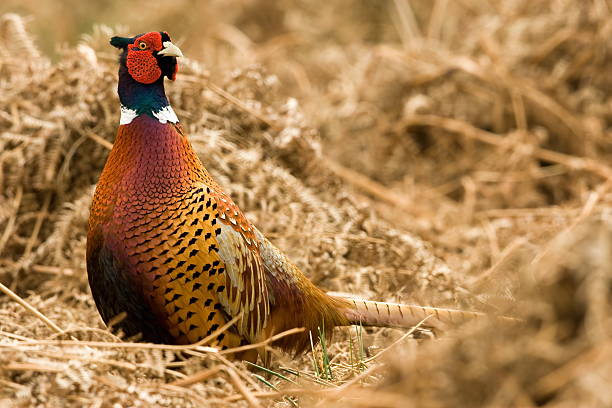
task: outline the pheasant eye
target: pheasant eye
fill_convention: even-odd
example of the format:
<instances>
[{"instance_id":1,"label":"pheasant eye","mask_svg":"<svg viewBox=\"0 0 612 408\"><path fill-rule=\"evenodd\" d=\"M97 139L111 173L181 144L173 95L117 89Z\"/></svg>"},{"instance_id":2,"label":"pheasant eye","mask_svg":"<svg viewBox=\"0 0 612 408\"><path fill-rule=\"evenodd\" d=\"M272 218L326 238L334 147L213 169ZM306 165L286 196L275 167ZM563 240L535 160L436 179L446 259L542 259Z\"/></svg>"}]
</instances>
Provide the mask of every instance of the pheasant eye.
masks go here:
<instances>
[{"instance_id":1,"label":"pheasant eye","mask_svg":"<svg viewBox=\"0 0 612 408\"><path fill-rule=\"evenodd\" d=\"M146 43L144 42L139 42L138 44L138 48L141 50L146 50L148 47Z\"/></svg>"}]
</instances>

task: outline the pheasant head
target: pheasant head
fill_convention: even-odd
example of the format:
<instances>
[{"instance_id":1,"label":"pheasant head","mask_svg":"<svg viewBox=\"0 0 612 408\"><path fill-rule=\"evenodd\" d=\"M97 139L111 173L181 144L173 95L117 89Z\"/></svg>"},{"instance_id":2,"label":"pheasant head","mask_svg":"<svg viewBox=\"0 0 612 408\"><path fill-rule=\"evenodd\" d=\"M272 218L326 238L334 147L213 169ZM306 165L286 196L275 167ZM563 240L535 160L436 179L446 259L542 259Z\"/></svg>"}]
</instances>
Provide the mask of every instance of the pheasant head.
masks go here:
<instances>
[{"instance_id":1,"label":"pheasant head","mask_svg":"<svg viewBox=\"0 0 612 408\"><path fill-rule=\"evenodd\" d=\"M110 44L123 51L120 56L119 80L118 91L121 104L121 115L120 124L129 124L133 118L144 113L153 116L163 122L168 121L174 123L179 121L169 104L164 92L164 77L174 81L178 71L177 57L183 57L181 50L171 42L169 34L165 32L150 32L132 37L111 37Z\"/></svg>"}]
</instances>

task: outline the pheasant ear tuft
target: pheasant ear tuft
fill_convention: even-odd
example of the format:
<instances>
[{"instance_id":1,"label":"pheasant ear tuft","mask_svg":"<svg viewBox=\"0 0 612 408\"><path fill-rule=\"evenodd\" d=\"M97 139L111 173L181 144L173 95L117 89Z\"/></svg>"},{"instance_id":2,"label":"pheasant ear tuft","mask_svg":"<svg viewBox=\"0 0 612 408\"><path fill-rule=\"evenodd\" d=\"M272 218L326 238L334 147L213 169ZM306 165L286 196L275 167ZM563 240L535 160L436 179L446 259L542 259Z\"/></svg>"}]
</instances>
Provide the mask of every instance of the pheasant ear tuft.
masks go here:
<instances>
[{"instance_id":1,"label":"pheasant ear tuft","mask_svg":"<svg viewBox=\"0 0 612 408\"><path fill-rule=\"evenodd\" d=\"M110 39L110 44L115 47L121 49L126 49L128 45L132 44L134 40L134 38L133 38L115 36Z\"/></svg>"}]
</instances>

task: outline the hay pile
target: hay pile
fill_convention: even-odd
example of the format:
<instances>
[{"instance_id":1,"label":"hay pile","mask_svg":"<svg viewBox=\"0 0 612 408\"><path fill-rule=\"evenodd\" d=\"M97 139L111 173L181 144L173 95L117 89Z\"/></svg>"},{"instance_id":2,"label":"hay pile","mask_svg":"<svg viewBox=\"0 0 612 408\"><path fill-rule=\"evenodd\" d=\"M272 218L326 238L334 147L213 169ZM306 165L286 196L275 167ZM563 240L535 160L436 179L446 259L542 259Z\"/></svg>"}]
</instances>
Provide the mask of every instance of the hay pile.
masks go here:
<instances>
[{"instance_id":1,"label":"hay pile","mask_svg":"<svg viewBox=\"0 0 612 408\"><path fill-rule=\"evenodd\" d=\"M354 362L355 331L338 331L330 351L334 379L317 378L310 355L296 360L277 355L273 368L297 380L298 386L271 376L270 383L297 398L301 405L390 406L610 405L612 307L612 114L612 56L610 7L604 2L558 1L552 5L497 1L488 7L437 1L364 6L346 1L268 4L266 16L246 6L225 14L209 5L224 18L211 28L224 43L206 39L204 61L224 61L208 71L196 60L181 61L181 76L166 90L205 166L259 228L320 287L381 300L423 303L516 314L528 322L521 330L502 329L487 322L468 325L434 340L420 340L427 332L390 344L403 332L376 329L363 334L368 353L390 350L364 364ZM116 93L116 53L106 45L114 30L99 26L76 47L61 47L58 61L52 63L38 50L19 16L0 15L0 228L0 279L62 330L60 334L7 296L0 297L0 406L192 406L257 405L256 397L263 404L290 406L290 402L239 365L200 349L185 361L169 349L119 346L117 337L105 330L88 291L84 257L86 224L92 191L115 134L119 114ZM179 382L203 370L209 377L192 385ZM243 42L231 28L240 27L254 42ZM44 340L65 339L63 345Z\"/></svg>"}]
</instances>

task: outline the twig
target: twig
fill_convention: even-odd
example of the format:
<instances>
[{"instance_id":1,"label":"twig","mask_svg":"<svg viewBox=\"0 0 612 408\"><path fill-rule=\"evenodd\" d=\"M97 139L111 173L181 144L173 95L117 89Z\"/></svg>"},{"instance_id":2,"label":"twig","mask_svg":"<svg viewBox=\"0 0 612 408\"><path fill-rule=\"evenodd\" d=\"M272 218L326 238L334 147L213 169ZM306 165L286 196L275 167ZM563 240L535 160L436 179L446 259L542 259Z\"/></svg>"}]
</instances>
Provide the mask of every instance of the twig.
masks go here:
<instances>
[{"instance_id":1,"label":"twig","mask_svg":"<svg viewBox=\"0 0 612 408\"><path fill-rule=\"evenodd\" d=\"M501 265L518 249L524 246L527 242L526 238L520 237L511 242L502 252L498 260L488 269L480 275L473 279L468 285L477 288L481 287L483 283L490 280L496 273Z\"/></svg>"},{"instance_id":2,"label":"twig","mask_svg":"<svg viewBox=\"0 0 612 408\"><path fill-rule=\"evenodd\" d=\"M91 131L84 132L86 136L102 146L110 150L112 149L113 145L111 142L109 142L103 138Z\"/></svg>"},{"instance_id":3,"label":"twig","mask_svg":"<svg viewBox=\"0 0 612 408\"><path fill-rule=\"evenodd\" d=\"M534 157L538 159L554 163L560 164L574 171L588 171L607 180L612 179L612 168L606 165L589 158L582 157L578 157L514 141L509 140L493 133L478 128L459 120L432 115L414 115L409 119L401 124L402 127L423 126L437 127L452 133L456 133L465 137L502 148L506 148L511 146L522 151L529 152Z\"/></svg>"},{"instance_id":4,"label":"twig","mask_svg":"<svg viewBox=\"0 0 612 408\"><path fill-rule=\"evenodd\" d=\"M430 318L434 315L428 315L419 322L408 331L386 348L380 352L373 356L363 361L363 363L367 363L379 358L404 340L411 335L419 328Z\"/></svg>"},{"instance_id":5,"label":"twig","mask_svg":"<svg viewBox=\"0 0 612 408\"><path fill-rule=\"evenodd\" d=\"M64 331L35 308L29 303L20 297L10 289L4 285L5 284L0 283L0 291L2 292L10 298L18 303L27 310L35 316L42 321L50 328L55 332L60 334L64 333Z\"/></svg>"},{"instance_id":6,"label":"twig","mask_svg":"<svg viewBox=\"0 0 612 408\"><path fill-rule=\"evenodd\" d=\"M387 203L401 208L404 207L408 207L410 202L408 198L404 198L392 190L362 174L341 165L330 158L324 157L320 162L339 177L363 191Z\"/></svg>"},{"instance_id":7,"label":"twig","mask_svg":"<svg viewBox=\"0 0 612 408\"><path fill-rule=\"evenodd\" d=\"M336 400L340 398L339 391L343 391L341 388L329 389L304 389L299 388L295 389L290 389L279 391L273 391L255 392L251 394L255 397L262 398L281 398L288 395L302 395L319 396L327 400ZM378 390L375 395L376 401L365 406L385 406L398 406L401 396L400 394L387 392ZM358 402L354 399L361 398L371 402L373 396L371 391L353 387L350 392L351 399L355 402ZM223 400L227 402L234 402L243 399L241 395L232 395ZM346 403L346 395L344 401ZM346 407L346 404L341 405Z\"/></svg>"},{"instance_id":8,"label":"twig","mask_svg":"<svg viewBox=\"0 0 612 408\"><path fill-rule=\"evenodd\" d=\"M10 363L2 367L4 370L13 371L34 371L45 372L58 373L64 370L61 368L47 366L31 363Z\"/></svg>"},{"instance_id":9,"label":"twig","mask_svg":"<svg viewBox=\"0 0 612 408\"><path fill-rule=\"evenodd\" d=\"M582 208L572 208L548 207L538 207L536 208L516 208L496 209L484 210L476 213L479 216L490 218L502 218L511 217L515 218L526 217L572 217L577 215L581 212ZM593 213L597 212L595 209Z\"/></svg>"},{"instance_id":10,"label":"twig","mask_svg":"<svg viewBox=\"0 0 612 408\"><path fill-rule=\"evenodd\" d=\"M534 386L535 392L540 395L547 395L562 387L580 375L586 370L591 370L593 361L609 361L609 355L612 348L612 341L607 341L598 345L570 360L560 367L539 379Z\"/></svg>"},{"instance_id":11,"label":"twig","mask_svg":"<svg viewBox=\"0 0 612 408\"><path fill-rule=\"evenodd\" d=\"M203 345L209 342L214 339L218 336L223 333L227 330L242 318L242 313L233 318L220 328L215 331L208 336L193 344L196 345Z\"/></svg>"},{"instance_id":12,"label":"twig","mask_svg":"<svg viewBox=\"0 0 612 408\"><path fill-rule=\"evenodd\" d=\"M427 28L427 38L431 40L433 39L440 40L441 38L442 28L445 18L446 13L448 10L448 0L436 0L433 6L429 20Z\"/></svg>"},{"instance_id":13,"label":"twig","mask_svg":"<svg viewBox=\"0 0 612 408\"><path fill-rule=\"evenodd\" d=\"M216 402L216 399L205 396L204 398L200 397L199 393L195 393L194 391L180 387L167 384L152 383L154 384L144 384L143 388L147 389L151 389L156 391L163 390L171 392L176 395L177 394L183 396L183 397L188 396L188 399L196 405L202 407L207 406L216 406L211 402Z\"/></svg>"},{"instance_id":14,"label":"twig","mask_svg":"<svg viewBox=\"0 0 612 408\"><path fill-rule=\"evenodd\" d=\"M13 215L9 217L8 221L3 232L2 236L0 236L0 254L1 254L12 233L16 223L19 207L20 207L23 195L23 188L20 184L17 188L13 206L14 208Z\"/></svg>"},{"instance_id":15,"label":"twig","mask_svg":"<svg viewBox=\"0 0 612 408\"><path fill-rule=\"evenodd\" d=\"M191 375L181 379L172 382L167 385L185 387L203 381L211 377L216 374L223 369L223 365L218 365L210 369L203 370Z\"/></svg>"},{"instance_id":16,"label":"twig","mask_svg":"<svg viewBox=\"0 0 612 408\"><path fill-rule=\"evenodd\" d=\"M282 391L264 391L260 392L256 392L252 393L253 396L259 398L269 398L282 397L290 393L288 392ZM243 395L235 394L237 395L232 395L225 398L224 399L225 402L234 402L239 401L243 399ZM299 390L302 394L306 390Z\"/></svg>"},{"instance_id":17,"label":"twig","mask_svg":"<svg viewBox=\"0 0 612 408\"><path fill-rule=\"evenodd\" d=\"M305 328L299 327L301 328L294 328L278 334L258 343L237 347L220 351L219 350L219 354L231 354L253 349L265 346L284 337L298 333L304 332Z\"/></svg>"},{"instance_id":18,"label":"twig","mask_svg":"<svg viewBox=\"0 0 612 408\"><path fill-rule=\"evenodd\" d=\"M27 386L20 384L14 383L14 382L2 379L0 379L0 384L10 387L15 389L24 391L29 390L28 386Z\"/></svg>"},{"instance_id":19,"label":"twig","mask_svg":"<svg viewBox=\"0 0 612 408\"><path fill-rule=\"evenodd\" d=\"M566 41L577 35L576 30L570 27L571 28L562 28L554 32L547 40L540 44L535 47L529 52L526 58L530 59L535 63L539 63L547 57L557 48Z\"/></svg>"},{"instance_id":20,"label":"twig","mask_svg":"<svg viewBox=\"0 0 612 408\"><path fill-rule=\"evenodd\" d=\"M37 340L6 344L0 342L0 348L20 348L32 346L51 345L61 347L71 347L76 346L100 348L133 349L151 349L179 351L193 350L204 353L217 353L228 354L261 347L286 336L301 332L305 329L301 328L294 328L281 333L259 343L239 347L220 351L216 348L203 346L201 345L204 339L196 343L185 345L173 345L146 343L116 342L102 342L90 341L68 340ZM4 286L1 284L0 290ZM59 330L62 334L65 332Z\"/></svg>"},{"instance_id":21,"label":"twig","mask_svg":"<svg viewBox=\"0 0 612 408\"><path fill-rule=\"evenodd\" d=\"M600 199L603 191L597 191L590 193L588 198L580 214L572 223L568 228L568 230L573 230L576 226L582 222L591 215L597 203ZM610 182L605 184L611 184Z\"/></svg>"},{"instance_id":22,"label":"twig","mask_svg":"<svg viewBox=\"0 0 612 408\"><path fill-rule=\"evenodd\" d=\"M247 374L244 370L239 369L234 363L222 355L218 353L213 356L213 357L221 362L224 366L233 370L245 381L249 384L255 389L259 390L259 385L254 379L251 375Z\"/></svg>"},{"instance_id":23,"label":"twig","mask_svg":"<svg viewBox=\"0 0 612 408\"><path fill-rule=\"evenodd\" d=\"M416 38L421 38L422 36L418 23L409 1L407 0L394 0L395 9L399 18L399 22L401 26L398 30L401 38L405 46L407 46Z\"/></svg>"},{"instance_id":24,"label":"twig","mask_svg":"<svg viewBox=\"0 0 612 408\"><path fill-rule=\"evenodd\" d=\"M49 215L48 211L53 193L50 189L45 194L42 206L36 217L35 225L29 238L25 249L22 258L25 259L30 255L33 248L38 238L44 219Z\"/></svg>"},{"instance_id":25,"label":"twig","mask_svg":"<svg viewBox=\"0 0 612 408\"><path fill-rule=\"evenodd\" d=\"M60 360L76 360L91 363L114 366L120 368L126 369L132 371L136 370L138 368L147 368L148 366L141 364L135 364L127 362L101 358L89 357L79 355L75 354L65 354L51 353L47 351L43 350L35 350L34 352L44 355L45 357L52 358Z\"/></svg>"},{"instance_id":26,"label":"twig","mask_svg":"<svg viewBox=\"0 0 612 408\"><path fill-rule=\"evenodd\" d=\"M254 395L240 380L237 373L231 368L223 366L223 371L227 373L229 378L251 407L261 407L258 401Z\"/></svg>"},{"instance_id":27,"label":"twig","mask_svg":"<svg viewBox=\"0 0 612 408\"><path fill-rule=\"evenodd\" d=\"M608 182L601 185L597 192L592 192L589 196L580 214L575 219L570 226L562 231L532 260L531 264L532 266L537 265L547 256L551 253L557 244L559 242L572 233L576 228L579 225L591 215L595 206L601 197L602 194L612 182L610 179ZM534 271L548 271L549 269L543 269L535 267ZM539 272L540 276L538 281L541 281L543 277L542 274L544 272Z\"/></svg>"},{"instance_id":28,"label":"twig","mask_svg":"<svg viewBox=\"0 0 612 408\"><path fill-rule=\"evenodd\" d=\"M32 347L46 345L61 347L72 347L76 346L100 348L133 349L152 349L178 351L191 350L191 349L206 353L217 353L218 349L211 347L207 347L194 344L188 345L171 345L147 343L113 342L79 341L80 340L35 340L31 341L26 341L19 343L4 344L0 342L0 348L15 348Z\"/></svg>"},{"instance_id":29,"label":"twig","mask_svg":"<svg viewBox=\"0 0 612 408\"><path fill-rule=\"evenodd\" d=\"M283 128L276 123L259 112L256 111L248 106L243 102L231 94L211 82L207 82L206 85L209 89L224 99L250 114L273 129L278 130Z\"/></svg>"},{"instance_id":30,"label":"twig","mask_svg":"<svg viewBox=\"0 0 612 408\"><path fill-rule=\"evenodd\" d=\"M105 385L111 388L116 389L121 391L125 391L127 387L122 385L117 384L117 383L106 376L99 376L97 375L92 378L97 382Z\"/></svg>"},{"instance_id":31,"label":"twig","mask_svg":"<svg viewBox=\"0 0 612 408\"><path fill-rule=\"evenodd\" d=\"M378 244L385 245L389 243L383 239L373 237L369 236L362 236L357 234L341 233L311 233L307 234L306 232L302 233L293 233L289 234L283 233L272 233L266 233L266 238L303 238L307 236L313 238L311 237L324 238L343 238L348 240L368 242Z\"/></svg>"},{"instance_id":32,"label":"twig","mask_svg":"<svg viewBox=\"0 0 612 408\"><path fill-rule=\"evenodd\" d=\"M45 265L32 265L30 269L34 272L65 276L75 276L77 272L72 269Z\"/></svg>"},{"instance_id":33,"label":"twig","mask_svg":"<svg viewBox=\"0 0 612 408\"><path fill-rule=\"evenodd\" d=\"M1 330L0 331L0 335L8 337L14 339L24 341L30 341L33 339L23 336Z\"/></svg>"}]
</instances>

